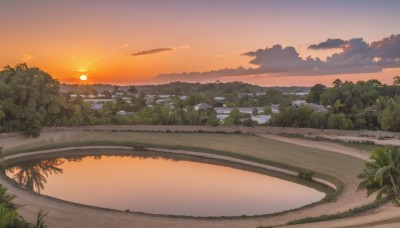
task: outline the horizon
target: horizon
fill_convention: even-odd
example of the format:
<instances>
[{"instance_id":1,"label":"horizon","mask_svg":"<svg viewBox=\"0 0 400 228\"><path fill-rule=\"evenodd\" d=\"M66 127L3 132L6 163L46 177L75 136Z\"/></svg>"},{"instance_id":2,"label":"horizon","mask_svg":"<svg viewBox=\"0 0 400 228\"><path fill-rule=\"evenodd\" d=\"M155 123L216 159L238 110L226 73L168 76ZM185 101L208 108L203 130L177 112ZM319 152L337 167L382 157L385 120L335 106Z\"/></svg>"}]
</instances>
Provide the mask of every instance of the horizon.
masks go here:
<instances>
[{"instance_id":1,"label":"horizon","mask_svg":"<svg viewBox=\"0 0 400 228\"><path fill-rule=\"evenodd\" d=\"M89 1L70 1L66 3L46 0L36 1L6 1L0 2L0 19L7 22L2 28L11 35L3 37L0 43L0 66L13 65L24 62L31 66L39 67L62 83L71 84L94 84L139 85L164 84L175 81L208 83L217 81L224 82L238 81L264 86L311 86L318 83L329 85L337 78L343 81L354 81L376 79L386 84L392 84L393 76L400 74L400 27L398 27L400 2L392 0L378 1L326 1L322 2L285 0L281 1L188 1L171 0L167 1L99 1L94 8ZM15 12L19 12L19 17L14 16Z\"/></svg>"}]
</instances>

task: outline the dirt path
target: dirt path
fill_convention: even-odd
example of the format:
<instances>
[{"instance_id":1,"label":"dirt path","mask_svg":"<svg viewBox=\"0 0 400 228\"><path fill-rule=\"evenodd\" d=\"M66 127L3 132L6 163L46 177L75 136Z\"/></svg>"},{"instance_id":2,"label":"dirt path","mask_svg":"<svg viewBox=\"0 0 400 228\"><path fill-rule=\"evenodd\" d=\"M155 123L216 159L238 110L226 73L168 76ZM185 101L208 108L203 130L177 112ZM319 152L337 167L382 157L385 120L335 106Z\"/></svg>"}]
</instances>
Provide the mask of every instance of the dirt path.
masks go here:
<instances>
[{"instance_id":1,"label":"dirt path","mask_svg":"<svg viewBox=\"0 0 400 228\"><path fill-rule=\"evenodd\" d=\"M345 183L345 189L335 202L331 202L293 212L289 212L281 215L268 217L259 217L244 219L236 219L230 220L222 219L218 220L183 218L176 218L161 216L155 216L106 210L74 204L64 202L35 194L30 193L14 186L0 178L0 183L8 188L9 192L18 196L16 200L17 203L27 205L19 209L20 213L29 220L34 220L39 209L42 208L50 213L46 221L50 227L179 227L256 227L260 225L279 225L291 220L311 216L318 216L324 214L331 214L365 204L372 201L372 198L366 199L364 192L355 192L356 186L354 183ZM374 214L345 219L337 220L321 223L307 224L302 227L333 227L348 226L390 219L397 217L400 213L399 209L389 205L385 207L385 210L378 208ZM344 154L365 160L369 157L355 149L349 148L332 143L327 143L315 142L307 140L287 138L273 135L263 135L263 137L288 143L292 143L301 146L311 147L333 152ZM43 140L51 140L56 141L61 138L68 137L74 134L73 130L66 132L48 132L36 139L30 139L29 143L35 142L39 143ZM8 148L26 144L28 143L17 136L0 139L0 144ZM44 151L44 153L51 153L60 151Z\"/></svg>"},{"instance_id":2,"label":"dirt path","mask_svg":"<svg viewBox=\"0 0 400 228\"><path fill-rule=\"evenodd\" d=\"M288 143L295 144L300 146L319 149L323 150L342 154L358 158L365 161L369 160L369 154L365 152L352 148L344 146L334 143L319 141L308 140L306 139L294 138L284 137L276 135L270 134L259 134L259 136L270 139Z\"/></svg>"}]
</instances>

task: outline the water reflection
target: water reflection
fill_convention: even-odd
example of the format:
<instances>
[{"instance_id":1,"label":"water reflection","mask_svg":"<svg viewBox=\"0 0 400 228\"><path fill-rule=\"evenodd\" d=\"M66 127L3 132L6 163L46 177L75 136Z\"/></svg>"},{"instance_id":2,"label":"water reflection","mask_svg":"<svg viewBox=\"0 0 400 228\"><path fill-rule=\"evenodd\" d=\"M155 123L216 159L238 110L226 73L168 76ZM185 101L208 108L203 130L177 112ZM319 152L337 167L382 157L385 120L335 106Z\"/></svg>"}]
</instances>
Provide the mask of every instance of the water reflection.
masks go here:
<instances>
[{"instance_id":1,"label":"water reflection","mask_svg":"<svg viewBox=\"0 0 400 228\"><path fill-rule=\"evenodd\" d=\"M85 156L59 158L24 162L6 170L6 174L28 190L68 201L94 206L123 210L137 211L155 214L165 214L199 216L229 216L256 215L272 213L300 207L318 201L324 197L324 193L305 186L277 178L248 171L219 165L196 162L187 157L183 157L184 160L168 157L164 157L152 152L148 152L120 155L103 155L99 152L94 156L88 151Z\"/></svg>"},{"instance_id":2,"label":"water reflection","mask_svg":"<svg viewBox=\"0 0 400 228\"><path fill-rule=\"evenodd\" d=\"M41 160L37 160L18 163L18 166L11 167L6 170L8 176L10 176L20 185L29 191L33 191L40 194L44 187L47 182L46 178L53 174L63 174L63 169L59 167L66 162L82 162L85 156L71 156L73 157L68 157L53 159ZM119 158L127 157L136 158L140 160L145 159L152 159L157 160L161 159L169 161L178 161L178 159L166 157L161 157L154 155L113 155L113 157L121 157ZM95 160L100 160L105 156L103 155L95 155L91 157ZM104 157L110 157L108 154Z\"/></svg>"},{"instance_id":3,"label":"water reflection","mask_svg":"<svg viewBox=\"0 0 400 228\"><path fill-rule=\"evenodd\" d=\"M64 164L64 159L55 159L51 160L46 160L31 162L24 162L17 166L11 168L6 171L12 174L13 179L23 187L30 191L33 191L39 193L44 189L44 184L47 183L46 177L53 174L58 174L63 173L63 170L58 167Z\"/></svg>"}]
</instances>

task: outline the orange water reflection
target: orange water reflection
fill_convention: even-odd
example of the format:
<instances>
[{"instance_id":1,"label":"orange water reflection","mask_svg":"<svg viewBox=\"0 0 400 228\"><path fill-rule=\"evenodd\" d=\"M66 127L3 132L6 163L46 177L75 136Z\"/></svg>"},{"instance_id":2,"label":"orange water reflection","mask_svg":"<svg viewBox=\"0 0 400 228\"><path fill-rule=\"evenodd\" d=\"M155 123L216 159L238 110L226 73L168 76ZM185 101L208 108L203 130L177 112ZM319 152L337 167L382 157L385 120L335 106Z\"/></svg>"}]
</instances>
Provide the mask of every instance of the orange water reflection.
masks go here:
<instances>
[{"instance_id":1,"label":"orange water reflection","mask_svg":"<svg viewBox=\"0 0 400 228\"><path fill-rule=\"evenodd\" d=\"M121 210L139 211L148 213L199 216L232 216L266 214L295 208L318 201L324 197L324 193L311 188L284 180L252 172L214 165L189 161L174 160L162 158L148 158L129 156L88 156L82 158L68 159L64 158L52 160L45 160L20 164L16 167L6 170L7 175L29 189L50 196L77 203Z\"/></svg>"}]
</instances>

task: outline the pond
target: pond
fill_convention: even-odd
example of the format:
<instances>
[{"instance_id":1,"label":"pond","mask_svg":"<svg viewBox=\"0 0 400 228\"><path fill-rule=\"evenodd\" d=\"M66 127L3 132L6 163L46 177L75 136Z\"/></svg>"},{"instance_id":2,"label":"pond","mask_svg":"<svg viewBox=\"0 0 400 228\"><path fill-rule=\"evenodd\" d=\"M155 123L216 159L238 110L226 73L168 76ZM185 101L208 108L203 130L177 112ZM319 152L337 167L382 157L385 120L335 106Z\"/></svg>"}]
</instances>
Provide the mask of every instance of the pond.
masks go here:
<instances>
[{"instance_id":1,"label":"pond","mask_svg":"<svg viewBox=\"0 0 400 228\"><path fill-rule=\"evenodd\" d=\"M259 173L248 171L243 168L233 168L234 164L225 166L201 162L198 158L190 159L173 159L158 155L149 156L139 155L99 155L93 156L85 155L78 157L68 157L26 161L17 163L6 169L7 176L11 178L27 189L41 194L76 203L105 208L127 211L141 212L155 214L195 216L249 216L274 213L296 208L319 201L325 196L324 192L300 184Z\"/></svg>"}]
</instances>

